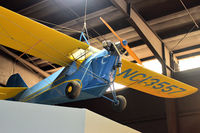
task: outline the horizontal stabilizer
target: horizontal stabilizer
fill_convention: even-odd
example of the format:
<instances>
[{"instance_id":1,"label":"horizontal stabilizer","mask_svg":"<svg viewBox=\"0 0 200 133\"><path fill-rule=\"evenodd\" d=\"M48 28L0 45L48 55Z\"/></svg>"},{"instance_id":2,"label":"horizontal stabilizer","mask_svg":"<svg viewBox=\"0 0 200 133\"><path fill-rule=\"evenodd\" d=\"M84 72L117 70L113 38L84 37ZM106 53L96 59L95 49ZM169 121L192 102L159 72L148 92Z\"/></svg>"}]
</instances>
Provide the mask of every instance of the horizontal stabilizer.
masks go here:
<instances>
[{"instance_id":1,"label":"horizontal stabilizer","mask_svg":"<svg viewBox=\"0 0 200 133\"><path fill-rule=\"evenodd\" d=\"M12 98L14 97L21 92L27 89L27 87L0 87L0 100L2 100Z\"/></svg>"},{"instance_id":2,"label":"horizontal stabilizer","mask_svg":"<svg viewBox=\"0 0 200 133\"><path fill-rule=\"evenodd\" d=\"M117 74L115 82L119 83L126 86L143 92L160 97L169 98L177 98L186 96L191 94L197 91L198 89L189 85L176 80L158 73L152 71L145 68L134 63L132 63L126 60L122 60L122 72L119 74L118 72Z\"/></svg>"}]
</instances>

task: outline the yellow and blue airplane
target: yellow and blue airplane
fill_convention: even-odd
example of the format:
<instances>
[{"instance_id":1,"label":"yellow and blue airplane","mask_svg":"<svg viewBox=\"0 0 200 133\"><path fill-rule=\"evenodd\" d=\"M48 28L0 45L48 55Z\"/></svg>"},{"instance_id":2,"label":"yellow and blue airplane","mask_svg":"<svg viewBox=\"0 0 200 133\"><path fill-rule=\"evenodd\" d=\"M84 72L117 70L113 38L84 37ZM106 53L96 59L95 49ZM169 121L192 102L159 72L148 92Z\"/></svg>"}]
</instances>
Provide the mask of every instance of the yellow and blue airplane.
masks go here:
<instances>
[{"instance_id":1,"label":"yellow and blue airplane","mask_svg":"<svg viewBox=\"0 0 200 133\"><path fill-rule=\"evenodd\" d=\"M189 95L197 91L198 89L189 85L149 70L140 65L133 63L121 58L121 55L124 51L124 49L141 64L140 60L137 57L129 48L127 42L120 38L102 18L102 20L106 25L119 39L121 43L113 43L106 40L103 44L105 49L99 50L87 44L48 27L7 9L3 7L0 7L0 44L37 57L62 66L64 67L30 88L28 87L19 74L14 74L8 79L6 87L0 87L0 99L5 99L26 102L46 104L56 104L99 97L103 97L113 102L114 107L120 110L124 110L126 102L123 96L116 96L115 91L112 91L113 99L105 97L104 94L109 87L115 82L126 86L155 96L167 98L177 98Z\"/></svg>"}]
</instances>

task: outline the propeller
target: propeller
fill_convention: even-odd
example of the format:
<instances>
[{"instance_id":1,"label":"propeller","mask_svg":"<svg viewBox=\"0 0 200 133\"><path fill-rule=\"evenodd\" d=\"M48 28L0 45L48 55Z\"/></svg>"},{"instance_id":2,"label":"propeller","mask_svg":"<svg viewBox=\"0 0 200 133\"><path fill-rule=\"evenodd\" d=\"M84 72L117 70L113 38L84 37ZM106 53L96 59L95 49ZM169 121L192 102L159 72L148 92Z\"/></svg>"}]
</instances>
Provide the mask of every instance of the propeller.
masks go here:
<instances>
[{"instance_id":1,"label":"propeller","mask_svg":"<svg viewBox=\"0 0 200 133\"><path fill-rule=\"evenodd\" d=\"M125 40L124 40L117 35L117 34L110 26L104 19L100 17L100 19L107 27L118 39L120 42L121 46L125 49L126 49L126 50L129 54L130 55L131 55L133 59L135 59L138 64L142 65L142 62L141 61L137 56L131 49L128 45L128 42Z\"/></svg>"}]
</instances>

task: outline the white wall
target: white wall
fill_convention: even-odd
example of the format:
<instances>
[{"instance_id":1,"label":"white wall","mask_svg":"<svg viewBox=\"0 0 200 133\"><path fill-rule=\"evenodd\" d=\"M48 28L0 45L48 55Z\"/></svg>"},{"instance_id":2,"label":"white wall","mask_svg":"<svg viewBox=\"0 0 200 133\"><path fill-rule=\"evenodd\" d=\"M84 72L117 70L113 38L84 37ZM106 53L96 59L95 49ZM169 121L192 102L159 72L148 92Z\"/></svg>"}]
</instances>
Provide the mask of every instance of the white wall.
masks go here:
<instances>
[{"instance_id":1,"label":"white wall","mask_svg":"<svg viewBox=\"0 0 200 133\"><path fill-rule=\"evenodd\" d=\"M28 103L19 102L15 102L0 100L0 132L3 133L84 133L85 121L85 114L86 110L84 109L79 109L63 107L54 106L38 104Z\"/></svg>"},{"instance_id":2,"label":"white wall","mask_svg":"<svg viewBox=\"0 0 200 133\"><path fill-rule=\"evenodd\" d=\"M82 109L47 105L28 103L0 100L0 132L3 133L140 133L140 132L106 118L90 111L86 109Z\"/></svg>"}]
</instances>

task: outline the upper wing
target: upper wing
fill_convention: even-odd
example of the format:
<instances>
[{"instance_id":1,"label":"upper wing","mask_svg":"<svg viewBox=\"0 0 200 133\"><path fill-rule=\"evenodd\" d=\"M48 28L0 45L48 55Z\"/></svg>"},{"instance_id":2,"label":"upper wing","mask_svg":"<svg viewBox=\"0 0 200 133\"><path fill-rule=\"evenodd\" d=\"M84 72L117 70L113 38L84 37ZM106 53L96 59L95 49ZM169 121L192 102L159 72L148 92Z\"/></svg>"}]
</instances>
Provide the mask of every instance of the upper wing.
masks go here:
<instances>
[{"instance_id":1,"label":"upper wing","mask_svg":"<svg viewBox=\"0 0 200 133\"><path fill-rule=\"evenodd\" d=\"M32 20L28 18L18 14L0 6L0 44L32 55L51 62L54 63L64 66L71 62L70 58L71 54L79 49L84 49L84 50L88 48L88 45L71 37L64 34Z\"/></svg>"},{"instance_id":2,"label":"upper wing","mask_svg":"<svg viewBox=\"0 0 200 133\"><path fill-rule=\"evenodd\" d=\"M191 94L197 91L198 89L189 85L171 78L158 73L152 71L138 65L134 63L132 63L126 60L122 60L122 72L119 74L118 72L117 74L115 82L119 83L137 90L151 94L156 96L168 98L177 98L186 96Z\"/></svg>"},{"instance_id":3,"label":"upper wing","mask_svg":"<svg viewBox=\"0 0 200 133\"><path fill-rule=\"evenodd\" d=\"M79 49L88 49L88 45L75 39L43 25L23 16L13 12L0 6L0 44L7 46L20 51L25 52L32 55L51 62L64 66L71 62L72 55ZM122 73L117 74L115 82L122 84L140 91L144 92L161 97L169 98L173 98L182 97L194 93L198 89L173 79L157 73L144 68L133 63L129 62L125 60L122 60ZM0 95L5 95L0 92Z\"/></svg>"},{"instance_id":4,"label":"upper wing","mask_svg":"<svg viewBox=\"0 0 200 133\"><path fill-rule=\"evenodd\" d=\"M15 97L16 95L26 89L28 88L26 87L0 87L0 100L2 100Z\"/></svg>"}]
</instances>

